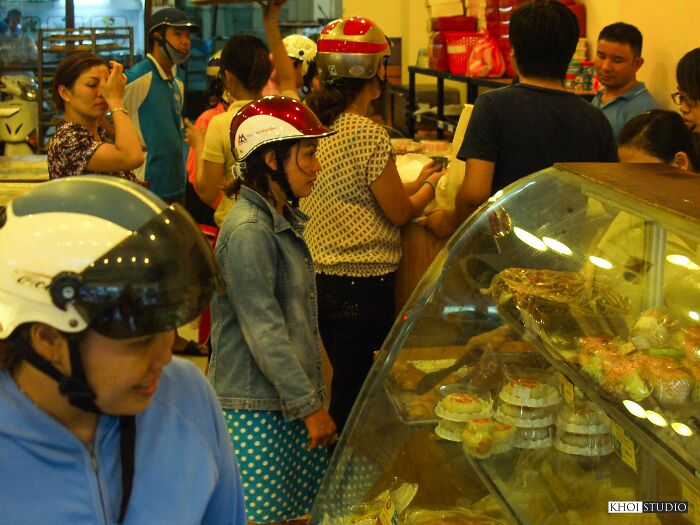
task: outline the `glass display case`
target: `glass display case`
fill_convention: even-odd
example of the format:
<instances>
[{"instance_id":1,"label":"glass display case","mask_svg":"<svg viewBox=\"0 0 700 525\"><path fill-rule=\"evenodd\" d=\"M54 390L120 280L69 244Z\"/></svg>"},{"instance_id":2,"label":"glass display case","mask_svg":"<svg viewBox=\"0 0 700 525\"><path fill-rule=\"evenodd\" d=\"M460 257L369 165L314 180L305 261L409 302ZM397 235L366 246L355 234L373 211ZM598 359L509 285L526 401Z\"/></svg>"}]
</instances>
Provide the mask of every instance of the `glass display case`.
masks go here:
<instances>
[{"instance_id":1,"label":"glass display case","mask_svg":"<svg viewBox=\"0 0 700 525\"><path fill-rule=\"evenodd\" d=\"M700 523L700 255L700 177L660 164L560 164L525 178L496 194L465 222L434 261L404 308L376 359L342 435L315 504L312 519L315 525L518 523L528 524L631 523ZM613 514L638 505L643 514ZM611 502L647 502L621 506Z\"/></svg>"}]
</instances>

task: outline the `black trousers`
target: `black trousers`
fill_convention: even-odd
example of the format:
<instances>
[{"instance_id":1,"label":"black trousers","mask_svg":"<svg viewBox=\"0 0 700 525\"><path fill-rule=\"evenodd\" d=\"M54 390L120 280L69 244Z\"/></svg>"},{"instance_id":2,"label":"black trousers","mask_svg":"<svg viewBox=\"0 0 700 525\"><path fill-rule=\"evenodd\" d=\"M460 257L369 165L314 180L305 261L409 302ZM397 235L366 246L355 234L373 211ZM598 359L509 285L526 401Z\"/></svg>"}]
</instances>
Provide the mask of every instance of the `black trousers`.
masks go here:
<instances>
[{"instance_id":1,"label":"black trousers","mask_svg":"<svg viewBox=\"0 0 700 525\"><path fill-rule=\"evenodd\" d=\"M333 377L331 397L330 412L339 430L343 427L365 378L373 363L373 352L380 349L393 324L395 318L394 293L395 272L380 277L351 277L317 274L317 284L320 332L331 363L333 367Z\"/></svg>"}]
</instances>

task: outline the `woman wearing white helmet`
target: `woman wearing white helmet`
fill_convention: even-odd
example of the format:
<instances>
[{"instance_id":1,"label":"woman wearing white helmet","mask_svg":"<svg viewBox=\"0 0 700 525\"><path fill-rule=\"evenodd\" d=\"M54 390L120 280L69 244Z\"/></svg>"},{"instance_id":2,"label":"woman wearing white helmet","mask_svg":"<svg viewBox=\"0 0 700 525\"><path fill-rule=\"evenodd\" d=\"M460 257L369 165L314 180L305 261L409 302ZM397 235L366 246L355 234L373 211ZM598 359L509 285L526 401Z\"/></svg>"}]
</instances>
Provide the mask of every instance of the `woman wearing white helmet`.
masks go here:
<instances>
[{"instance_id":1,"label":"woman wearing white helmet","mask_svg":"<svg viewBox=\"0 0 700 525\"><path fill-rule=\"evenodd\" d=\"M214 392L194 366L171 356L176 327L193 320L207 305L217 272L210 248L187 213L177 205L171 206L132 182L105 176L68 177L39 185L0 210L0 461L3 483L0 492L0 523L94 523L245 524L239 473L231 454L226 431Z\"/></svg>"},{"instance_id":2,"label":"woman wearing white helmet","mask_svg":"<svg viewBox=\"0 0 700 525\"><path fill-rule=\"evenodd\" d=\"M390 54L389 42L382 31L370 20L359 16L332 21L322 32L317 45L316 64L319 69L322 91L308 95L306 102L319 116L320 120L339 133L319 146L318 157L324 168L319 174L316 191L301 202L302 210L311 217L306 233L318 274L320 324L323 340L335 370L330 413L341 428L344 423L372 362L372 353L380 348L394 320L394 277L401 255L400 226L419 215L434 195L435 187L442 173L435 163L428 164L413 183L401 184L387 131L365 117L371 102L381 96L386 82L386 61Z\"/></svg>"},{"instance_id":3,"label":"woman wearing white helmet","mask_svg":"<svg viewBox=\"0 0 700 525\"><path fill-rule=\"evenodd\" d=\"M304 87L304 78L316 54L316 43L308 37L297 34L292 34L283 38L283 42L287 56L291 59L294 70L297 91ZM280 84L279 86L277 71L274 69L266 86L263 90L263 95L276 95L280 94Z\"/></svg>"},{"instance_id":4,"label":"woman wearing white helmet","mask_svg":"<svg viewBox=\"0 0 700 525\"><path fill-rule=\"evenodd\" d=\"M292 203L311 193L320 165L315 156L319 139L334 134L305 106L292 98L271 96L249 103L237 113L231 124L231 141L238 166L238 175L225 190L237 197L220 230L215 252L226 288L212 299L212 356L208 375L222 405L235 453L241 466L249 521L255 523L273 523L302 518L308 514L326 467L327 457L325 447L332 443L336 433L335 424L324 407L325 385L322 370L322 353L317 321L317 310L313 263L302 234L306 218Z\"/></svg>"}]
</instances>

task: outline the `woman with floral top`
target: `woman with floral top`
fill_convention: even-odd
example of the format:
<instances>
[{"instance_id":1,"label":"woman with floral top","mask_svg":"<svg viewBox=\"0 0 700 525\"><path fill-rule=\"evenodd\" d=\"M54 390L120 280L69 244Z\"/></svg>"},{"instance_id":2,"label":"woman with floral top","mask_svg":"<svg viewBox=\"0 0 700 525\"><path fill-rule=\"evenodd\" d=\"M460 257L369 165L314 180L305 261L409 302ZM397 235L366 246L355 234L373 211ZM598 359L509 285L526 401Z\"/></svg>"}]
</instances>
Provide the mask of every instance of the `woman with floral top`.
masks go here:
<instances>
[{"instance_id":1,"label":"woman with floral top","mask_svg":"<svg viewBox=\"0 0 700 525\"><path fill-rule=\"evenodd\" d=\"M123 105L123 94L126 80L121 63L110 61L110 70L103 59L91 53L75 53L64 59L56 68L52 89L52 99L56 107L64 112L64 121L59 124L48 148L49 175L51 179L69 176L96 173L117 176L134 181L135 177L132 171L143 163L144 157L138 136ZM114 129L114 143L110 143L103 125L108 126L104 118L106 112L111 112Z\"/></svg>"}]
</instances>

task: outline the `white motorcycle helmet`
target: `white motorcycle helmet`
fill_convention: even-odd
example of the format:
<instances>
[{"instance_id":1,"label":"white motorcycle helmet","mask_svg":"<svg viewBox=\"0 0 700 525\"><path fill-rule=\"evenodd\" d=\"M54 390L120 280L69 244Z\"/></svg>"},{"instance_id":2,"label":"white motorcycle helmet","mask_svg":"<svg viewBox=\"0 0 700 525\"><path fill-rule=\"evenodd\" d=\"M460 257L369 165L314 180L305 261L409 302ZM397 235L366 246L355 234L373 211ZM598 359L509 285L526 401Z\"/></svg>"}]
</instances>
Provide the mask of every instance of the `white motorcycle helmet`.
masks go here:
<instances>
[{"instance_id":1,"label":"white motorcycle helmet","mask_svg":"<svg viewBox=\"0 0 700 525\"><path fill-rule=\"evenodd\" d=\"M341 18L329 23L322 31L317 46L316 61L322 81L339 77L369 79L375 76L382 61L389 57L391 53L390 43L379 27L369 19L356 16L348 18Z\"/></svg>"},{"instance_id":2,"label":"white motorcycle helmet","mask_svg":"<svg viewBox=\"0 0 700 525\"><path fill-rule=\"evenodd\" d=\"M0 340L9 337L17 327L25 323L42 322L68 333L78 333L89 327L110 338L130 338L175 328L195 319L208 304L216 269L211 250L191 218L179 205L169 206L152 193L133 183L109 176L82 176L55 180L40 184L10 202L0 218Z\"/></svg>"},{"instance_id":3,"label":"white motorcycle helmet","mask_svg":"<svg viewBox=\"0 0 700 525\"><path fill-rule=\"evenodd\" d=\"M302 74L306 74L308 70L309 64L314 58L317 51L317 47L315 42L309 38L302 35L292 34L285 37L283 41L286 51L289 57L298 60L302 62Z\"/></svg>"}]
</instances>

